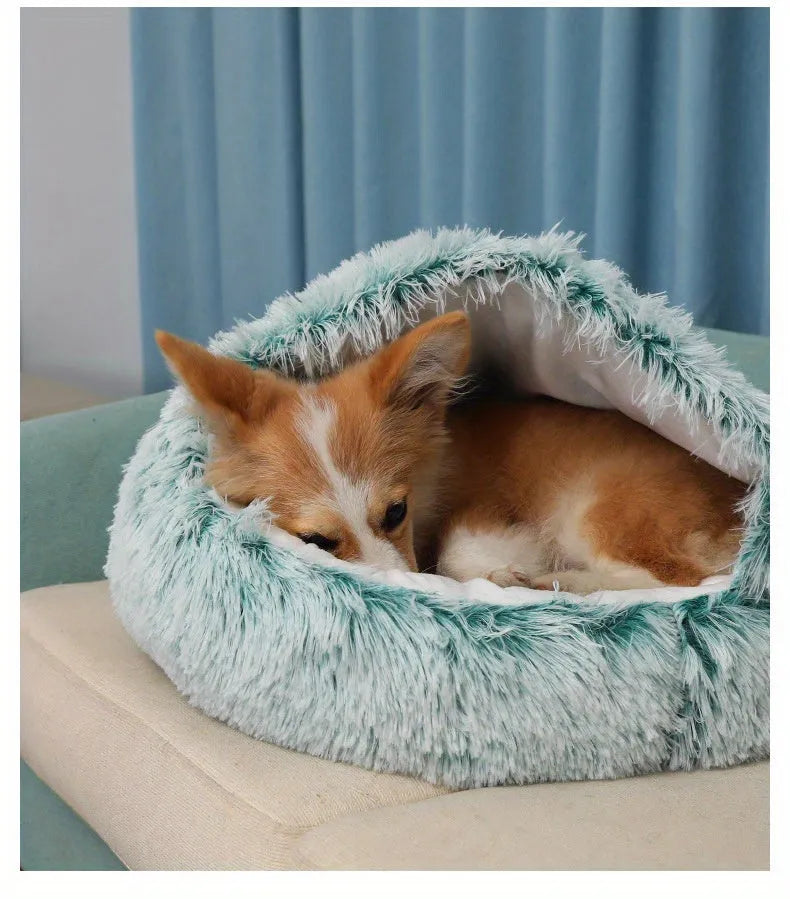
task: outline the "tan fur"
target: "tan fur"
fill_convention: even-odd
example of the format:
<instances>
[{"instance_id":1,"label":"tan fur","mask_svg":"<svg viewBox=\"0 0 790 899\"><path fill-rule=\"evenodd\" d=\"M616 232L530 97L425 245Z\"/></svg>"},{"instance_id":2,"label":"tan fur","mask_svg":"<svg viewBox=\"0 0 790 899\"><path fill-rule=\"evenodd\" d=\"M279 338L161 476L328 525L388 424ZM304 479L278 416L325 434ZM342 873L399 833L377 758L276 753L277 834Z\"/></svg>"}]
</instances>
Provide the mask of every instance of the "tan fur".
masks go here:
<instances>
[{"instance_id":1,"label":"tan fur","mask_svg":"<svg viewBox=\"0 0 790 899\"><path fill-rule=\"evenodd\" d=\"M664 584L693 585L730 565L737 551L739 521L734 508L743 495L744 485L618 412L583 408L546 398L509 403L489 401L452 412L449 423L454 467L444 486L447 511L444 534L462 521L481 524L532 523L539 528L551 571L534 579L539 587L572 582L563 572L599 570L599 588L648 585L651 579ZM634 568L646 572L651 578L635 576ZM624 582L621 576L624 567L632 569Z\"/></svg>"},{"instance_id":2,"label":"tan fur","mask_svg":"<svg viewBox=\"0 0 790 899\"><path fill-rule=\"evenodd\" d=\"M487 400L446 409L454 381L464 373L469 358L470 328L464 313L451 313L426 322L372 356L317 384L303 384L214 355L196 345L158 331L156 341L203 411L215 437L206 480L238 505L268 496L279 526L296 535L319 534L338 543L332 552L342 559L367 561L364 546L392 547L410 569L435 569L454 577L484 576L504 586L518 583L549 588L555 583L575 592L660 584L695 584L730 565L738 547L738 518L733 509L745 490L741 484L617 412L587 409L545 398L508 402ZM406 499L409 514L397 528L387 531L383 525L388 505ZM362 524L342 512L351 501L364 504Z\"/></svg>"}]
</instances>

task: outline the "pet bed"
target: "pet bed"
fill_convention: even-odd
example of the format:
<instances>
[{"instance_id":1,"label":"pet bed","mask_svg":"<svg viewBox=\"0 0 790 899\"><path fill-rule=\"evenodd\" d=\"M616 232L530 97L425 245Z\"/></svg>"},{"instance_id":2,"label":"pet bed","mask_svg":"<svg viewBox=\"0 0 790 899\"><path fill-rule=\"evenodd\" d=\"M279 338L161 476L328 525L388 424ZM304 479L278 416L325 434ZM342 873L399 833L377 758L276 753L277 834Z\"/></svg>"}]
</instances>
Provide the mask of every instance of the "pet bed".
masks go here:
<instances>
[{"instance_id":1,"label":"pet bed","mask_svg":"<svg viewBox=\"0 0 790 899\"><path fill-rule=\"evenodd\" d=\"M638 295L618 268L582 257L578 237L553 231L531 239L463 229L419 232L356 256L294 295L274 301L264 316L214 337L212 351L309 379L329 373L431 315L464 306L473 322L473 370L493 372L518 393L542 393L583 405L619 409L752 486L745 501L742 549L732 575L696 587L609 592L583 597L494 585L481 579L462 584L433 575L375 571L340 561L275 529L263 502L235 511L202 483L209 438L182 388L174 389L156 425L142 437L121 483L106 567L115 609L130 634L196 707L255 737L334 760L418 776L454 787L616 777L651 771L730 765L768 755L769 670L768 398L734 371L681 311L668 307L663 297Z\"/></svg>"}]
</instances>

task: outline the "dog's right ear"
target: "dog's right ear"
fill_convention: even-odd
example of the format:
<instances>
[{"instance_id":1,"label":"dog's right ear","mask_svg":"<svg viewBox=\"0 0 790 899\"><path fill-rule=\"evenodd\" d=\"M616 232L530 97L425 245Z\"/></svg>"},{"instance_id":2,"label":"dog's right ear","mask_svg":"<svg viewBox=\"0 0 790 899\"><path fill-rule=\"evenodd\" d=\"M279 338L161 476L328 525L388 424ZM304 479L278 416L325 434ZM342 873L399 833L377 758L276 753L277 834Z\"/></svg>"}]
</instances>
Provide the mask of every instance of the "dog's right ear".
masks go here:
<instances>
[{"instance_id":1,"label":"dog's right ear","mask_svg":"<svg viewBox=\"0 0 790 899\"><path fill-rule=\"evenodd\" d=\"M272 372L255 370L242 363L227 357L215 355L202 346L163 331L155 331L155 339L170 368L191 394L215 428L224 427L236 432L265 418L279 401L293 389L289 382Z\"/></svg>"},{"instance_id":2,"label":"dog's right ear","mask_svg":"<svg viewBox=\"0 0 790 899\"><path fill-rule=\"evenodd\" d=\"M413 411L421 408L442 415L454 385L466 370L470 354L471 330L468 316L460 311L445 314L423 323L380 350L370 359L370 374L373 387L380 399L388 406Z\"/></svg>"}]
</instances>

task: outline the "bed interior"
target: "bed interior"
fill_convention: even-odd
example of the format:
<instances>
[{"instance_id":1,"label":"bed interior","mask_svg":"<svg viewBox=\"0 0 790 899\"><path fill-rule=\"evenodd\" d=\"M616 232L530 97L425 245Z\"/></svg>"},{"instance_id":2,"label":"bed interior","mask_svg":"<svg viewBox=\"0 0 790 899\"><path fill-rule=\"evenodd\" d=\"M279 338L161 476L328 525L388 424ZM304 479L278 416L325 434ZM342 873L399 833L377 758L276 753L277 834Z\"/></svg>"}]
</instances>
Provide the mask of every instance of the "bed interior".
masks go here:
<instances>
[{"instance_id":1,"label":"bed interior","mask_svg":"<svg viewBox=\"0 0 790 899\"><path fill-rule=\"evenodd\" d=\"M444 312L465 308L472 323L473 344L470 372L483 381L500 384L510 395L525 396L541 394L579 405L596 408L615 408L737 479L749 483L758 472L722 454L722 442L713 425L700 417L690 421L669 401L657 404L649 376L628 359L605 357L594 349L569 339L569 321L537 312L542 307L527 296L525 286L512 282L496 295L488 292L481 295L479 286L456 288L422 309L420 323ZM341 561L273 527L268 536L279 545L322 565L349 570L375 581L435 595L449 602L470 601L511 605L546 602L547 592L521 587L502 588L481 579L462 583L436 575L377 570ZM730 584L729 574L710 578L695 587L673 587L599 592L583 598L585 602L627 604L642 602L671 602L725 589ZM350 361L354 352L343 353Z\"/></svg>"}]
</instances>

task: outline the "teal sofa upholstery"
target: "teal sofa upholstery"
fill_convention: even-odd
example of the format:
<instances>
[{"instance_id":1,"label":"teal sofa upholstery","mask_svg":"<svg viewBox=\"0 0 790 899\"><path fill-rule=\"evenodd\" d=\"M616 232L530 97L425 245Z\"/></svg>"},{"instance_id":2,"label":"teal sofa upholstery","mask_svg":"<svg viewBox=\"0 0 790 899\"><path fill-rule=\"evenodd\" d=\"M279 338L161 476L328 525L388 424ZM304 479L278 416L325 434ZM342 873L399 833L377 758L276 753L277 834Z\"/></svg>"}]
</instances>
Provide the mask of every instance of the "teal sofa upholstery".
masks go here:
<instances>
[{"instance_id":1,"label":"teal sofa upholstery","mask_svg":"<svg viewBox=\"0 0 790 899\"><path fill-rule=\"evenodd\" d=\"M101 579L108 540L108 532L123 464L129 459L140 436L156 420L167 393L159 393L65 414L55 415L21 424L21 589ZM28 870L75 870L120 869L123 865L101 839L22 761L21 770L21 866ZM757 387L769 390L769 339L714 330L707 332L714 344L726 346L729 357Z\"/></svg>"}]
</instances>

